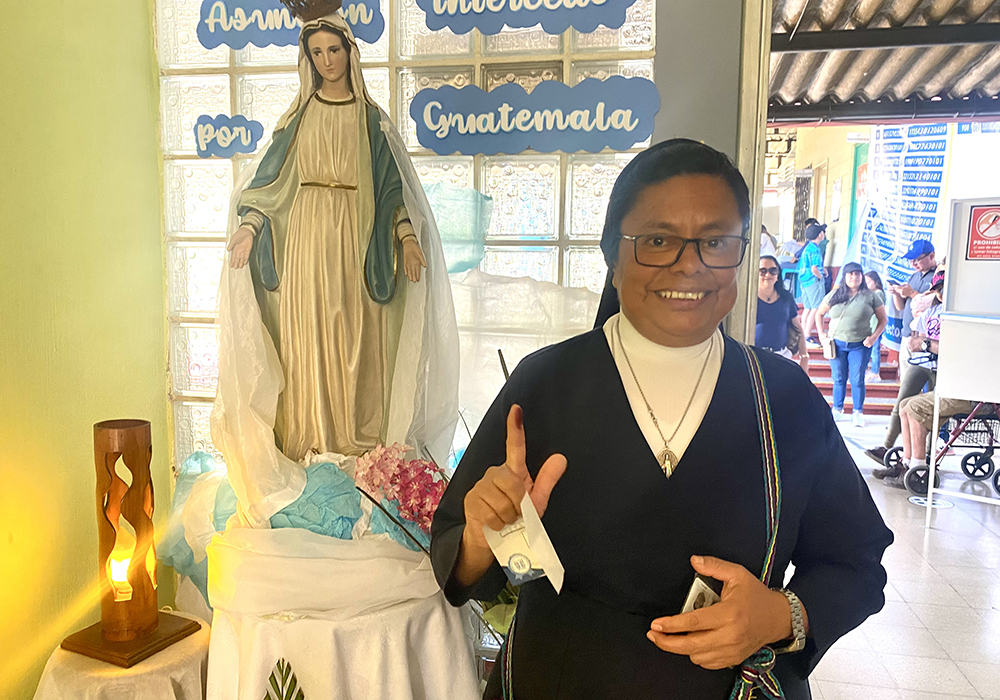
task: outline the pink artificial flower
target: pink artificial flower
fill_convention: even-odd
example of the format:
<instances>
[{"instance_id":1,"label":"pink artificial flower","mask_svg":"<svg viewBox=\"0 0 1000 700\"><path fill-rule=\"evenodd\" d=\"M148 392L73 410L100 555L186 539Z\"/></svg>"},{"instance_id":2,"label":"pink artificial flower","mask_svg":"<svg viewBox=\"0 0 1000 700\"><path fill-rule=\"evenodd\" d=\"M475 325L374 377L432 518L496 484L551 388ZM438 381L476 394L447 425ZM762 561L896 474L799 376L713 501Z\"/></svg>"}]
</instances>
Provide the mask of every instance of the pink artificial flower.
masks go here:
<instances>
[{"instance_id":1,"label":"pink artificial flower","mask_svg":"<svg viewBox=\"0 0 1000 700\"><path fill-rule=\"evenodd\" d=\"M406 461L404 455L413 448L395 443L387 448L380 445L357 459L355 475L356 483L373 497L398 501L400 516L419 525L424 532L429 532L434 513L445 490L445 484L436 465L431 461L420 459Z\"/></svg>"}]
</instances>

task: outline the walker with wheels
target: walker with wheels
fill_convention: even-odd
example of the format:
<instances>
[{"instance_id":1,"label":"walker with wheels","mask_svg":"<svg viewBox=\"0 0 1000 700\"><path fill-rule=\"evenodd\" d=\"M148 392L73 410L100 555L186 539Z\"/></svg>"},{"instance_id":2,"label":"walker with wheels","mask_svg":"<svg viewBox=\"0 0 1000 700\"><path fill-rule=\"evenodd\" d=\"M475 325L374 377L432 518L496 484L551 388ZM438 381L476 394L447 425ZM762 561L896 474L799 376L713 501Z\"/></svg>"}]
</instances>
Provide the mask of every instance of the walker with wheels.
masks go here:
<instances>
[{"instance_id":1,"label":"walker with wheels","mask_svg":"<svg viewBox=\"0 0 1000 700\"><path fill-rule=\"evenodd\" d=\"M993 457L996 447L1000 442L1000 417L997 412L997 405L980 401L970 414L959 414L951 417L940 429L940 440L944 443L935 455L935 467L940 467L942 461L952 448L976 448L962 456L961 471L969 480L984 481L992 478L993 489L1000 495L1000 472L996 471ZM928 452L927 466L909 467L903 476L903 483L910 494L923 496L927 494L930 458ZM886 467L895 468L903 465L902 447L895 447L888 451L883 460ZM940 472L935 474L934 488L940 487Z\"/></svg>"}]
</instances>

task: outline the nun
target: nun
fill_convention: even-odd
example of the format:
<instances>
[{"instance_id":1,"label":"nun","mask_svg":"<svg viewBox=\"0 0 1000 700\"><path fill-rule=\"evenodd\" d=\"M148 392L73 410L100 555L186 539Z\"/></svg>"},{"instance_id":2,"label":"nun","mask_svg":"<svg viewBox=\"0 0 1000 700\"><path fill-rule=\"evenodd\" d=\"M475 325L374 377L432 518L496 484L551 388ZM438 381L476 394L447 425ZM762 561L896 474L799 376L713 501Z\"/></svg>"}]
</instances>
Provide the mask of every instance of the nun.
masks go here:
<instances>
[{"instance_id":1,"label":"nun","mask_svg":"<svg viewBox=\"0 0 1000 700\"><path fill-rule=\"evenodd\" d=\"M543 577L522 585L515 618L483 697L545 700L810 698L807 677L834 642L883 607L886 573L879 561L892 540L820 394L797 365L779 356L747 347L718 330L737 299L737 273L749 243L750 202L746 182L727 156L705 145L676 138L648 148L625 168L612 191L601 245L611 272L596 329L522 359L484 418L446 490L433 522L431 552L437 578L452 605L495 598L507 579L486 542L484 528L499 530L518 519L523 495L529 494L566 572L560 593ZM697 575L720 586L722 600L709 607L680 612Z\"/></svg>"}]
</instances>

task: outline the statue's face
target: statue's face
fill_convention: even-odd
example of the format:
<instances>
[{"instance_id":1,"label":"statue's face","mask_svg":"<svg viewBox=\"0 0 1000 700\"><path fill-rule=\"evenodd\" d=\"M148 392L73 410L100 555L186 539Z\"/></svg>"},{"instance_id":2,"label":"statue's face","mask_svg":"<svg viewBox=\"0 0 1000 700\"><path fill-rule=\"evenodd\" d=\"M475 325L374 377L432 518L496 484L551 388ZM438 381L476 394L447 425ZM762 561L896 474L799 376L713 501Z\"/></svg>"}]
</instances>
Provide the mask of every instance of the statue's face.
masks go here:
<instances>
[{"instance_id":1,"label":"statue's face","mask_svg":"<svg viewBox=\"0 0 1000 700\"><path fill-rule=\"evenodd\" d=\"M316 69L326 82L336 83L345 79L349 66L349 52L338 35L327 31L317 31L308 39L308 51Z\"/></svg>"}]
</instances>

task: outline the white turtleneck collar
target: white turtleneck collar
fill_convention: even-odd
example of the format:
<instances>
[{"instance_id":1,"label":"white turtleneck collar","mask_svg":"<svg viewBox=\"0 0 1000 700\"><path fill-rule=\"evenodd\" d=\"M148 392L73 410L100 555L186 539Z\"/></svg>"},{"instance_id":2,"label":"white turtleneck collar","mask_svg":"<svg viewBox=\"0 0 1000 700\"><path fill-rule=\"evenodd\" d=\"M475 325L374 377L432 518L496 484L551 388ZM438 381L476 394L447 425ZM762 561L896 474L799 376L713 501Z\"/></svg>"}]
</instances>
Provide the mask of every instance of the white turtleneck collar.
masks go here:
<instances>
[{"instance_id":1,"label":"white turtleneck collar","mask_svg":"<svg viewBox=\"0 0 1000 700\"><path fill-rule=\"evenodd\" d=\"M721 335L718 331L703 342L695 345L683 347L671 347L658 344L642 335L629 320L624 313L619 313L617 317L618 321L618 331L629 357L634 360L636 356L642 356L652 360L663 362L680 361L687 361L697 358L704 359L704 355L716 340L715 335Z\"/></svg>"},{"instance_id":2,"label":"white turtleneck collar","mask_svg":"<svg viewBox=\"0 0 1000 700\"><path fill-rule=\"evenodd\" d=\"M653 454L657 455L664 447L664 437L671 452L680 459L700 426L711 402L721 368L724 351L724 343L721 332L717 330L710 338L696 345L684 347L669 347L660 345L643 336L620 312L611 317L604 326L605 336L614 359L635 419ZM650 408L655 415L660 429L659 431L650 416Z\"/></svg>"}]
</instances>

